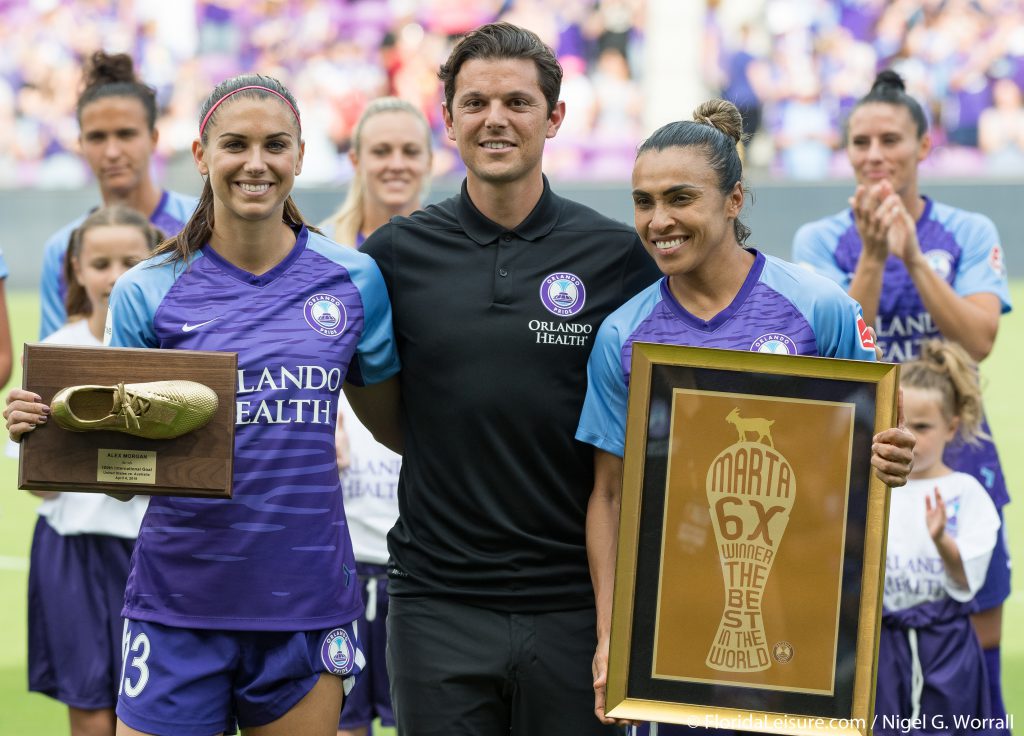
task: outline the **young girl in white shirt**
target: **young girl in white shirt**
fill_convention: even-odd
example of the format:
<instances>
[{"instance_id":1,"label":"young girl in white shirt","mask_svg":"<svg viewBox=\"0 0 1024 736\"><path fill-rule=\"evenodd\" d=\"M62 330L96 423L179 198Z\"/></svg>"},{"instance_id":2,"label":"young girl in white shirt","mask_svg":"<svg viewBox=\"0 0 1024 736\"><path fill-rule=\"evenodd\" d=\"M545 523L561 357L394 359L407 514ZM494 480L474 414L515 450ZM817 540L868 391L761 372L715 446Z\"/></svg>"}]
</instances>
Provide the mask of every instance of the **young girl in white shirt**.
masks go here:
<instances>
[{"instance_id":1,"label":"young girl in white shirt","mask_svg":"<svg viewBox=\"0 0 1024 736\"><path fill-rule=\"evenodd\" d=\"M52 697L68 705L72 736L114 733L116 703L121 664L122 608L129 561L148 499L140 496L126 503L95 493L32 492L43 498L32 542L28 589L29 602L28 643L29 689ZM43 341L49 344L101 347L110 291L118 277L150 254L163 235L142 215L127 206L115 205L94 210L72 234L64 268L70 321Z\"/></svg>"},{"instance_id":2,"label":"young girl in white shirt","mask_svg":"<svg viewBox=\"0 0 1024 736\"><path fill-rule=\"evenodd\" d=\"M975 365L963 349L953 343L933 340L923 344L920 359L903 365L901 380L907 428L915 435L914 465L906 486L892 491L890 504L883 620L876 695L876 734L913 731L963 733L978 729L979 720L992 716L984 657L969 617L975 609L974 597L984 581L1000 527L999 515L986 491L972 476L951 470L942 460L946 445L954 441L977 442L981 433L981 394ZM997 724L987 723L984 728L999 730Z\"/></svg>"}]
</instances>

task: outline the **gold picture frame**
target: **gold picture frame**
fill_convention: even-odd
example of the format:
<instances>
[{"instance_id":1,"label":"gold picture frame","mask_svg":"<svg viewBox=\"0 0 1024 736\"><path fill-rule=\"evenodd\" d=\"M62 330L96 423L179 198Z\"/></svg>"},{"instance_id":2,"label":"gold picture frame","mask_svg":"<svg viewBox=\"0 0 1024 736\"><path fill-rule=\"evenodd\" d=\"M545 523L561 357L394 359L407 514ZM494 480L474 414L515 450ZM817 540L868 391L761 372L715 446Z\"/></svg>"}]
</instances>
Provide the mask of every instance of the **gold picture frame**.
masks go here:
<instances>
[{"instance_id":1,"label":"gold picture frame","mask_svg":"<svg viewBox=\"0 0 1024 736\"><path fill-rule=\"evenodd\" d=\"M899 366L891 364L637 343L633 347L607 690L607 713L616 718L796 735L869 736L872 720L883 585L889 489L870 470L872 436L896 424Z\"/></svg>"}]
</instances>

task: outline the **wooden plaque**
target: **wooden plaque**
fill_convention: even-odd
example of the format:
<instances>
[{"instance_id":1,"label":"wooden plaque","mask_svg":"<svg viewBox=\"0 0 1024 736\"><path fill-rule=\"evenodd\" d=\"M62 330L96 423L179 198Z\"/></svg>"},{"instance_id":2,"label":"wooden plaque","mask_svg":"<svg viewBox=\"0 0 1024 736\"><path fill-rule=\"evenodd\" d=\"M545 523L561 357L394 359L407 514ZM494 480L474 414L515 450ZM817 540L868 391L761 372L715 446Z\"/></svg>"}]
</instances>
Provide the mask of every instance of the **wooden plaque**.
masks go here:
<instances>
[{"instance_id":1,"label":"wooden plaque","mask_svg":"<svg viewBox=\"0 0 1024 736\"><path fill-rule=\"evenodd\" d=\"M66 387L80 385L110 385L166 380L190 380L206 385L218 395L218 408L212 420L202 428L171 440L150 440L115 431L68 432L51 419L23 437L20 450L19 489L230 498L231 492L237 371L237 353L125 348L76 347L38 344L25 344L23 388L38 394L47 405L56 393Z\"/></svg>"}]
</instances>

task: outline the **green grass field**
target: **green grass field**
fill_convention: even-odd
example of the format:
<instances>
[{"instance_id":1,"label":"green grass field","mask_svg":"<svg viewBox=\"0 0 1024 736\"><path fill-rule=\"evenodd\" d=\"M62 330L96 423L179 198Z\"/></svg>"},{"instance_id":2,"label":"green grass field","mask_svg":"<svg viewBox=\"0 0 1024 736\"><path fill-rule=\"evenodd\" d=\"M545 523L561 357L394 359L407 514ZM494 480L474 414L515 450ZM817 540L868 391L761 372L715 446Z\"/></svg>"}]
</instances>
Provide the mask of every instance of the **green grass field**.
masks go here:
<instances>
[{"instance_id":1,"label":"green grass field","mask_svg":"<svg viewBox=\"0 0 1024 736\"><path fill-rule=\"evenodd\" d=\"M28 549L38 501L26 493L17 491L17 463L3 456L0 460L0 604L0 736L61 736L68 733L65 709L54 701L26 691L26 588ZM986 402L991 424L1000 446L1011 493L1019 500L1007 507L1007 524L1010 531L1012 555L1018 561L1024 560L1024 461L1024 422L1019 421L1024 405L1017 391L1014 377L1024 362L1024 316L1010 313L1002 322L997 348L984 365L983 374L986 381ZM1008 711L1024 715L1024 579L1019 566L1014 575L1015 592L1007 604L1004 615L1003 682ZM35 340L38 327L38 300L33 292L13 292L8 298L16 355L20 356L22 342ZM1013 298L1017 305L1024 305L1024 283L1014 283ZM11 385L20 385L20 374L16 372Z\"/></svg>"}]
</instances>

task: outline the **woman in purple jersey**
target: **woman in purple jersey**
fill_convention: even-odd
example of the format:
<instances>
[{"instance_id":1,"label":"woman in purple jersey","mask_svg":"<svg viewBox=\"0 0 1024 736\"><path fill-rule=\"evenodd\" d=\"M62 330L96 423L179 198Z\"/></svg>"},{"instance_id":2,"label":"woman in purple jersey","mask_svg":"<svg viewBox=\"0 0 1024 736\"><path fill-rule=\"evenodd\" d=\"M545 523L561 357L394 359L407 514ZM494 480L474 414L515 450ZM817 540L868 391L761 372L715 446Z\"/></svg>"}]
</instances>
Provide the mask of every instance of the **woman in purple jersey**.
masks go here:
<instances>
[{"instance_id":1,"label":"woman in purple jersey","mask_svg":"<svg viewBox=\"0 0 1024 736\"><path fill-rule=\"evenodd\" d=\"M361 610L334 455L334 401L342 376L367 383L384 381L397 371L385 284L371 258L342 248L306 226L290 195L305 154L296 100L276 79L250 73L221 83L204 102L193 155L205 183L199 206L180 234L163 245L157 255L124 277L111 297L110 344L121 346L230 350L238 353L239 379L232 500L161 498L151 500L135 552L126 593L122 675L117 710L119 736L217 736L236 723L251 736L335 736L344 695L363 665L355 620ZM17 389L10 394L5 415L14 440L45 422L48 410L39 397Z\"/></svg>"},{"instance_id":2,"label":"woman in purple jersey","mask_svg":"<svg viewBox=\"0 0 1024 736\"><path fill-rule=\"evenodd\" d=\"M357 687L349 694L337 736L366 736L375 717L387 728L395 725L385 658L387 617L389 609L386 536L398 516L397 485L402 458L374 440L356 416L343 393L339 404L336 448L360 586L365 591L366 613L360 619L361 643L368 661ZM429 177L432 155L431 128L421 112L409 102L395 97L380 97L369 103L354 127L349 155L355 174L343 204L322 226L338 243L358 249L369 235L393 217L409 215L420 208Z\"/></svg>"},{"instance_id":3,"label":"woman in purple jersey","mask_svg":"<svg viewBox=\"0 0 1024 736\"><path fill-rule=\"evenodd\" d=\"M862 306L866 322L875 326L884 361L901 362L916 358L923 340L940 337L960 344L974 360L982 361L993 349L1001 314L1011 309L999 235L989 218L934 201L920 193L918 167L928 154L931 146L926 117L920 104L906 92L902 78L890 69L878 74L869 93L858 101L847 121L846 149L858 183L847 210L801 227L794 239L794 259L839 282ZM987 579L976 599L981 611L972 618L986 657L995 717L1005 716L1000 683L1000 645L1003 602L1010 594L1010 568L1004 527L990 564ZM998 509L1010 500L994 443L988 439L974 446L957 440L947 447L945 461L952 469L973 475L988 491Z\"/></svg>"},{"instance_id":4,"label":"woman in purple jersey","mask_svg":"<svg viewBox=\"0 0 1024 736\"><path fill-rule=\"evenodd\" d=\"M99 50L89 58L84 70L84 88L77 101L77 117L80 129L79 139L82 155L96 179L103 206L122 204L142 213L159 229L168 235L176 234L194 207L194 198L162 190L152 178L151 161L158 139L156 126L157 106L155 91L136 77L131 57L126 54L108 54ZM85 216L63 227L51 236L45 245L41 288L42 310L40 337L44 338L62 326L68 314L63 303L67 285L61 271L71 232ZM73 305L72 314L89 305L80 302Z\"/></svg>"},{"instance_id":5,"label":"woman in purple jersey","mask_svg":"<svg viewBox=\"0 0 1024 736\"><path fill-rule=\"evenodd\" d=\"M815 310L808 316L791 309L779 310L774 329L795 335L806 329L809 336L790 341L796 353L797 343L806 344L808 353L828 357L873 359L872 345L858 328L859 311L850 299L828 281L745 247L750 231L740 220L745 194L737 145L742 138L742 119L734 104L721 100L710 100L694 110L694 120L667 124L651 135L638 149L632 179L635 226L643 244L665 277L615 311L602 323L588 365L588 389L576 439L595 446L595 485L587 519L587 547L597 604L599 641L593 664L596 716L606 724L615 722L605 715L607 667L619 504L622 482L626 384L621 361L620 324L637 310L648 316L667 303L662 329L645 337L644 341L753 351L752 337L768 332L767 328L744 334L766 309L760 306L744 311L755 292L781 297L781 292L761 286L762 275L783 268L792 291L814 292ZM898 426L874 436L871 462L877 476L890 486L903 486L912 461L913 436L902 427ZM693 733L689 727L664 726L661 733ZM786 307L797 306L788 297Z\"/></svg>"}]
</instances>

